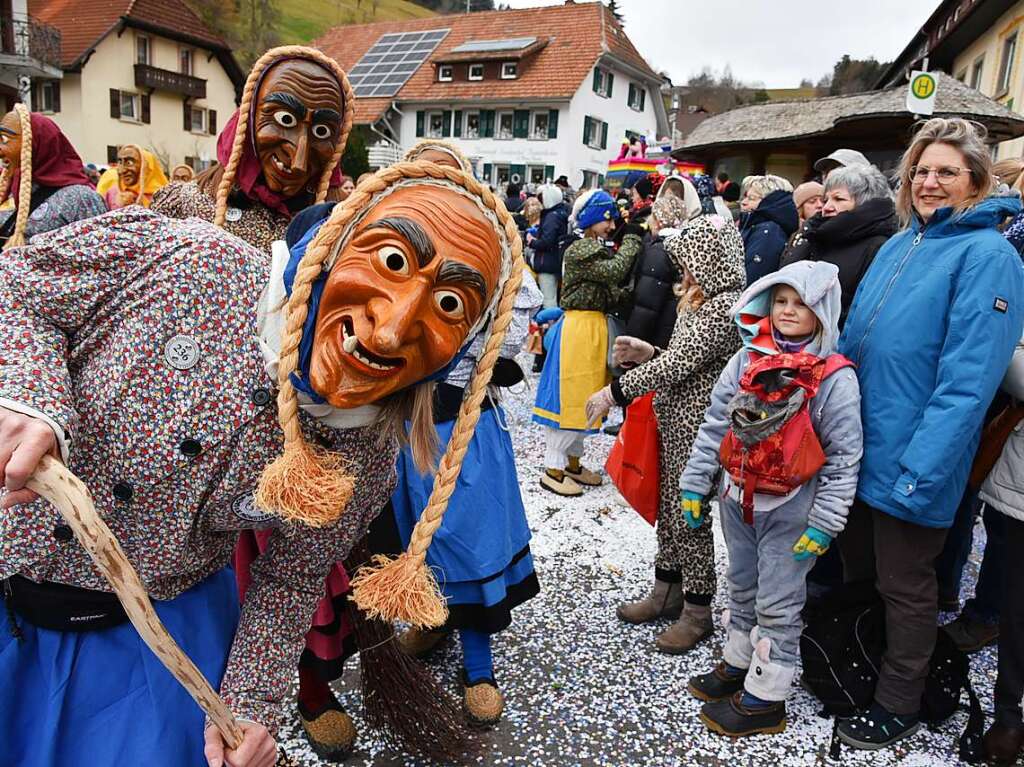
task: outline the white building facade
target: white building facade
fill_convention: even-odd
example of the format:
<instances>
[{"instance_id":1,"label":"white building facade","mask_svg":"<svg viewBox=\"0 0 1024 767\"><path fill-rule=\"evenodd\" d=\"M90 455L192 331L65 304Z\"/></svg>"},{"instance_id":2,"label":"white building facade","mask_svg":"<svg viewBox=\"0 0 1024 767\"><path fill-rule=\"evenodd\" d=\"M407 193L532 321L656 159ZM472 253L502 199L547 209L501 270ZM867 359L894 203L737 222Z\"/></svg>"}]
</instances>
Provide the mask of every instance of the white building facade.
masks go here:
<instances>
[{"instance_id":1,"label":"white building facade","mask_svg":"<svg viewBox=\"0 0 1024 767\"><path fill-rule=\"evenodd\" d=\"M454 143L473 161L478 177L496 186L508 183L529 184L547 183L564 174L575 189L603 186L608 162L618 154L622 140L631 135L647 136L652 144L659 132L658 91L610 58L603 58L568 101L531 100L527 101L452 101L437 103L402 103L396 127L404 150L426 137L443 138Z\"/></svg>"}]
</instances>

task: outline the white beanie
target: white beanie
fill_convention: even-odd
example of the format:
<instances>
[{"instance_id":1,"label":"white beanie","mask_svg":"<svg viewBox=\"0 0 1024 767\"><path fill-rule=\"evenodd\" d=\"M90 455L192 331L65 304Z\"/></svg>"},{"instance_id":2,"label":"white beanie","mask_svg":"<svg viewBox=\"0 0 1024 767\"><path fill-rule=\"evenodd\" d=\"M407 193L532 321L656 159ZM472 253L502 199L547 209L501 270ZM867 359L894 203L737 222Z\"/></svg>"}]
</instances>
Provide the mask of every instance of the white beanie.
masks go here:
<instances>
[{"instance_id":1,"label":"white beanie","mask_svg":"<svg viewBox=\"0 0 1024 767\"><path fill-rule=\"evenodd\" d=\"M563 202L564 197L560 188L554 185L545 185L540 188L539 196L544 210L552 208Z\"/></svg>"}]
</instances>

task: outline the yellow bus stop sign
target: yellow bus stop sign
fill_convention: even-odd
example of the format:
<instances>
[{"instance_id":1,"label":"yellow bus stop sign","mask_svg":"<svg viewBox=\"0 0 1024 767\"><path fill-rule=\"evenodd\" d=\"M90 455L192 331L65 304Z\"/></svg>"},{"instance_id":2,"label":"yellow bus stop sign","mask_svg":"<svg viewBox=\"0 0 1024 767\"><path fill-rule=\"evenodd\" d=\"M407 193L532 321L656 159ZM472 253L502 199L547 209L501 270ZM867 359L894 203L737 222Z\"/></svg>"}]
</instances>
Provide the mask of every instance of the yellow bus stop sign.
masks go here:
<instances>
[{"instance_id":1,"label":"yellow bus stop sign","mask_svg":"<svg viewBox=\"0 0 1024 767\"><path fill-rule=\"evenodd\" d=\"M935 76L927 72L913 71L911 77L906 102L907 110L915 114L924 115L931 115L934 110L934 103L937 86Z\"/></svg>"}]
</instances>

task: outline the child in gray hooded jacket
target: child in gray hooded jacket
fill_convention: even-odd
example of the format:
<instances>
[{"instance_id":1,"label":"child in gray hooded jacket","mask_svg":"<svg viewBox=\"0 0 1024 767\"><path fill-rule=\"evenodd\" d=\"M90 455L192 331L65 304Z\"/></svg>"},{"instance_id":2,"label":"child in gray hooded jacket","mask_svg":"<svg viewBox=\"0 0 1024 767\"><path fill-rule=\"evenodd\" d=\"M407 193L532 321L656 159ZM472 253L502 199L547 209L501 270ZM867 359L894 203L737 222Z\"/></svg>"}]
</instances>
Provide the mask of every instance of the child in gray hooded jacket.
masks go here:
<instances>
[{"instance_id":1,"label":"child in gray hooded jacket","mask_svg":"<svg viewBox=\"0 0 1024 767\"><path fill-rule=\"evenodd\" d=\"M803 407L825 458L819 469L800 484L754 488L749 464L737 462L732 475L726 466L718 493L719 512L729 554L728 581L730 596L726 620L728 633L722 661L713 671L690 679L689 691L705 702L700 717L709 729L730 736L780 732L786 727L785 702L793 681L802 625L800 614L806 598L806 576L817 556L823 554L845 525L848 510L854 499L862 447L859 386L852 365L834 354L841 306L838 269L830 263L803 261L759 279L746 290L732 310L745 345L723 369L680 482L684 515L691 527L702 524L702 510L719 467L723 439L738 447L737 438L754 451L760 440L796 422ZM817 359L830 360L815 367L815 384L781 403L763 404L750 391L759 384L765 392L781 391L800 376L789 366ZM748 367L766 368L765 363L782 365L765 378L759 373L740 383ZM782 460L782 450L761 452L772 459ZM759 464L754 471L784 468Z\"/></svg>"}]
</instances>

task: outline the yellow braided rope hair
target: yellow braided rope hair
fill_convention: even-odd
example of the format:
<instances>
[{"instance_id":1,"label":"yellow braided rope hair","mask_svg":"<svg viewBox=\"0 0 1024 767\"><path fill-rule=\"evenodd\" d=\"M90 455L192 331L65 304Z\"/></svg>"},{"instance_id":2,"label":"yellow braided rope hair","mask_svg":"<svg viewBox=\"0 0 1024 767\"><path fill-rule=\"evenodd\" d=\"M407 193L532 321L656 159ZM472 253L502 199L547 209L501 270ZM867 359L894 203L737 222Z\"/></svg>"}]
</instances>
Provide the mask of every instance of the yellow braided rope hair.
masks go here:
<instances>
[{"instance_id":1,"label":"yellow braided rope hair","mask_svg":"<svg viewBox=\"0 0 1024 767\"><path fill-rule=\"evenodd\" d=\"M4 250L26 244L25 233L30 212L32 183L32 137L30 113L27 107L23 103L18 103L13 107L19 118L21 131L21 137L19 199L20 203L17 207L14 231L4 246ZM7 180L4 186L4 200L10 191L10 187L14 172L9 168L5 174Z\"/></svg>"},{"instance_id":2,"label":"yellow braided rope hair","mask_svg":"<svg viewBox=\"0 0 1024 767\"><path fill-rule=\"evenodd\" d=\"M522 248L515 222L502 203L488 188L464 172L422 161L414 163L400 163L380 171L358 187L347 200L337 206L311 242L297 270L281 342L278 405L280 423L285 435L284 453L263 471L256 497L259 506L286 519L321 527L336 520L353 494L354 480L344 470L343 458L306 444L299 425L297 396L289 375L298 368L299 346L313 282L335 258L361 218L371 210L373 204L396 189L425 184L460 191L473 199L494 222L502 244L504 258L496 300L470 333L475 332L492 317L489 334L463 402L445 453L440 462L432 495L413 532L408 550L395 560L379 556L353 580L356 604L373 618L399 619L421 626L436 626L446 621L447 611L434 576L424 561L433 536L440 525L480 413L480 408L510 322L523 271Z\"/></svg>"},{"instance_id":3,"label":"yellow braided rope hair","mask_svg":"<svg viewBox=\"0 0 1024 767\"><path fill-rule=\"evenodd\" d=\"M438 139L422 139L404 154L403 162L411 162L420 160L420 155L427 150L434 150L446 153L452 156L466 173L473 175L473 167L467 156L453 143Z\"/></svg>"},{"instance_id":4,"label":"yellow braided rope hair","mask_svg":"<svg viewBox=\"0 0 1024 767\"><path fill-rule=\"evenodd\" d=\"M247 77L238 111L238 118L231 152L216 194L214 225L222 228L225 220L228 197L235 179L247 135L253 99L262 76L271 66L283 59L306 59L321 65L335 76L341 89L342 101L342 121L337 146L334 154L323 170L314 202L323 202L327 195L331 176L342 156L354 122L355 95L345 72L334 59L313 48L295 45L271 48L257 60Z\"/></svg>"}]
</instances>

